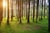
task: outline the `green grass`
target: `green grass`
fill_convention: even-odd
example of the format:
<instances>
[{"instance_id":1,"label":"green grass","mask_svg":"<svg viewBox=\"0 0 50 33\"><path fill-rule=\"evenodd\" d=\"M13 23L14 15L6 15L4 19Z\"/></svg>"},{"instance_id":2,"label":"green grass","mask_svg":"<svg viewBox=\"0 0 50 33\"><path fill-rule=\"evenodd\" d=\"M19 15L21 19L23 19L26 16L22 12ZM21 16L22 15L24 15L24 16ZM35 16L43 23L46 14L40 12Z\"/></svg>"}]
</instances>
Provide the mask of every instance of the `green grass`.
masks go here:
<instances>
[{"instance_id":1,"label":"green grass","mask_svg":"<svg viewBox=\"0 0 50 33\"><path fill-rule=\"evenodd\" d=\"M14 18L15 19L11 22L10 20L10 25L7 25L6 23L6 19L4 18L0 27L0 33L46 33L50 33L50 32L48 32L48 22L47 18L40 21L37 22L39 23L33 22L32 21L32 17L30 20L30 24L27 24L26 20L27 21L25 17L23 17L22 22L22 24L16 23L20 21L15 21L18 19Z\"/></svg>"}]
</instances>

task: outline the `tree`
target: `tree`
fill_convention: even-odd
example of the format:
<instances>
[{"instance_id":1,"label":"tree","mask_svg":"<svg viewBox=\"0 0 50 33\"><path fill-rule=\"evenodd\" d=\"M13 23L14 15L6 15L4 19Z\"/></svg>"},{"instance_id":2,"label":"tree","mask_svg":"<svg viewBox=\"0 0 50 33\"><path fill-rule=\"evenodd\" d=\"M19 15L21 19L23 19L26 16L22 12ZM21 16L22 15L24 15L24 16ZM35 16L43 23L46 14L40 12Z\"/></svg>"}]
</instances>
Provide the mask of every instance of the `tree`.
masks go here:
<instances>
[{"instance_id":1,"label":"tree","mask_svg":"<svg viewBox=\"0 0 50 33\"><path fill-rule=\"evenodd\" d=\"M3 17L3 11L2 0L0 0L0 24L1 26L1 22Z\"/></svg>"},{"instance_id":2,"label":"tree","mask_svg":"<svg viewBox=\"0 0 50 33\"><path fill-rule=\"evenodd\" d=\"M42 17L43 13L42 15L43 11L43 0L42 1L42 6L41 15L41 19L42 21Z\"/></svg>"},{"instance_id":3,"label":"tree","mask_svg":"<svg viewBox=\"0 0 50 33\"><path fill-rule=\"evenodd\" d=\"M12 0L11 7L11 22L13 19L13 0Z\"/></svg>"},{"instance_id":4,"label":"tree","mask_svg":"<svg viewBox=\"0 0 50 33\"><path fill-rule=\"evenodd\" d=\"M48 23L48 29L50 32L50 0L49 1L49 12Z\"/></svg>"},{"instance_id":5,"label":"tree","mask_svg":"<svg viewBox=\"0 0 50 33\"><path fill-rule=\"evenodd\" d=\"M27 1L29 0L26 0L26 20L28 15L27 14Z\"/></svg>"},{"instance_id":6,"label":"tree","mask_svg":"<svg viewBox=\"0 0 50 33\"><path fill-rule=\"evenodd\" d=\"M33 21L34 23L35 12L35 0L33 0Z\"/></svg>"},{"instance_id":7,"label":"tree","mask_svg":"<svg viewBox=\"0 0 50 33\"><path fill-rule=\"evenodd\" d=\"M22 16L21 11L22 7L20 6L22 6L21 2L23 1L19 0L18 1L18 5L19 17L20 23L22 23L21 18L21 14Z\"/></svg>"},{"instance_id":8,"label":"tree","mask_svg":"<svg viewBox=\"0 0 50 33\"><path fill-rule=\"evenodd\" d=\"M38 12L39 4L39 0L37 0L37 6L36 17L36 22L37 24L38 16Z\"/></svg>"},{"instance_id":9,"label":"tree","mask_svg":"<svg viewBox=\"0 0 50 33\"><path fill-rule=\"evenodd\" d=\"M7 21L7 25L9 25L9 0L7 0L8 5L7 9L8 7L8 14Z\"/></svg>"},{"instance_id":10,"label":"tree","mask_svg":"<svg viewBox=\"0 0 50 33\"><path fill-rule=\"evenodd\" d=\"M46 0L44 0L44 19L45 17L45 10Z\"/></svg>"},{"instance_id":11,"label":"tree","mask_svg":"<svg viewBox=\"0 0 50 33\"><path fill-rule=\"evenodd\" d=\"M18 12L19 8L17 11L18 6L17 8L19 2L17 1L19 0L16 0L16 17L18 20L19 22L19 10ZM17 14L18 14L18 15L17 16Z\"/></svg>"},{"instance_id":12,"label":"tree","mask_svg":"<svg viewBox=\"0 0 50 33\"><path fill-rule=\"evenodd\" d=\"M28 0L28 6L29 4L28 13L28 17L27 20L28 18L27 23L30 23L29 19L30 11L30 0Z\"/></svg>"},{"instance_id":13,"label":"tree","mask_svg":"<svg viewBox=\"0 0 50 33\"><path fill-rule=\"evenodd\" d=\"M22 15L21 15L23 18L23 0L21 0L21 9L22 13L21 11Z\"/></svg>"}]
</instances>

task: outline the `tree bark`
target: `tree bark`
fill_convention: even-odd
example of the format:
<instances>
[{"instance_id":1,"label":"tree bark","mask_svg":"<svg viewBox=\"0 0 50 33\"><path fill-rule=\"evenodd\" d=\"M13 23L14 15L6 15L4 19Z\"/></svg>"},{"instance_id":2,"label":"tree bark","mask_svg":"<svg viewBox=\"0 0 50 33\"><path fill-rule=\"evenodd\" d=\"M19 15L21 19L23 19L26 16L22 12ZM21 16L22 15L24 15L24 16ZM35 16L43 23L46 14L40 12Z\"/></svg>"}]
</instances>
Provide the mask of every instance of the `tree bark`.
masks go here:
<instances>
[{"instance_id":1,"label":"tree bark","mask_svg":"<svg viewBox=\"0 0 50 33\"><path fill-rule=\"evenodd\" d=\"M11 7L11 22L13 19L13 0L12 0Z\"/></svg>"},{"instance_id":2,"label":"tree bark","mask_svg":"<svg viewBox=\"0 0 50 33\"><path fill-rule=\"evenodd\" d=\"M41 19L42 21L43 11L43 0L42 1L42 6L41 15Z\"/></svg>"},{"instance_id":3,"label":"tree bark","mask_svg":"<svg viewBox=\"0 0 50 33\"><path fill-rule=\"evenodd\" d=\"M34 23L35 12L35 0L33 0L33 21Z\"/></svg>"},{"instance_id":4,"label":"tree bark","mask_svg":"<svg viewBox=\"0 0 50 33\"><path fill-rule=\"evenodd\" d=\"M48 31L50 31L50 0L49 1L49 11L48 22Z\"/></svg>"},{"instance_id":5,"label":"tree bark","mask_svg":"<svg viewBox=\"0 0 50 33\"><path fill-rule=\"evenodd\" d=\"M9 0L7 0L8 5L7 9L8 7L8 12L7 10L8 14L7 21L7 25L9 25Z\"/></svg>"},{"instance_id":6,"label":"tree bark","mask_svg":"<svg viewBox=\"0 0 50 33\"><path fill-rule=\"evenodd\" d=\"M17 0L16 1L16 17L18 20L19 22L19 8L18 3L19 5L19 1ZM18 10L17 11L17 6L18 6ZM17 16L17 14L18 14L18 15Z\"/></svg>"},{"instance_id":7,"label":"tree bark","mask_svg":"<svg viewBox=\"0 0 50 33\"><path fill-rule=\"evenodd\" d=\"M21 9L22 13L21 11L22 15L21 15L23 18L23 0L21 0Z\"/></svg>"},{"instance_id":8,"label":"tree bark","mask_svg":"<svg viewBox=\"0 0 50 33\"><path fill-rule=\"evenodd\" d=\"M26 20L27 18L28 20L27 16L28 17L27 6L27 1L29 0L26 0Z\"/></svg>"},{"instance_id":9,"label":"tree bark","mask_svg":"<svg viewBox=\"0 0 50 33\"><path fill-rule=\"evenodd\" d=\"M3 15L3 4L2 6L3 0L0 0L0 26L2 21Z\"/></svg>"},{"instance_id":10,"label":"tree bark","mask_svg":"<svg viewBox=\"0 0 50 33\"><path fill-rule=\"evenodd\" d=\"M21 0L18 0L18 5L19 17L20 23L22 23L21 18Z\"/></svg>"},{"instance_id":11,"label":"tree bark","mask_svg":"<svg viewBox=\"0 0 50 33\"><path fill-rule=\"evenodd\" d=\"M45 17L45 10L46 0L44 0L44 19Z\"/></svg>"},{"instance_id":12,"label":"tree bark","mask_svg":"<svg viewBox=\"0 0 50 33\"><path fill-rule=\"evenodd\" d=\"M37 0L37 6L36 17L36 24L38 19L38 14L39 4L39 0Z\"/></svg>"},{"instance_id":13,"label":"tree bark","mask_svg":"<svg viewBox=\"0 0 50 33\"><path fill-rule=\"evenodd\" d=\"M30 0L28 0L29 7L28 10L28 18L27 22L30 23L29 19L30 17Z\"/></svg>"}]
</instances>

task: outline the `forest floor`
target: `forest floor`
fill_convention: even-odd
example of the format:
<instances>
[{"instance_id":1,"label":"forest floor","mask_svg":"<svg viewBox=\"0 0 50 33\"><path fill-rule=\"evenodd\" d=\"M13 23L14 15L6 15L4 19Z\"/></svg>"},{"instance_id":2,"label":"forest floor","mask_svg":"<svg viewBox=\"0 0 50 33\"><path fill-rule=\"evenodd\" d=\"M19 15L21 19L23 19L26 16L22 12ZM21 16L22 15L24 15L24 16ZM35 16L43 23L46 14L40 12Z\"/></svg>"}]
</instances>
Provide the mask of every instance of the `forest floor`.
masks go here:
<instances>
[{"instance_id":1,"label":"forest floor","mask_svg":"<svg viewBox=\"0 0 50 33\"><path fill-rule=\"evenodd\" d=\"M44 20L38 21L38 23L34 22L29 23L31 24L24 23L20 24L14 21L9 23L11 24L9 25L7 25L4 20L4 24L3 21L0 27L0 33L49 33L48 30L48 20L46 19L42 19Z\"/></svg>"}]
</instances>

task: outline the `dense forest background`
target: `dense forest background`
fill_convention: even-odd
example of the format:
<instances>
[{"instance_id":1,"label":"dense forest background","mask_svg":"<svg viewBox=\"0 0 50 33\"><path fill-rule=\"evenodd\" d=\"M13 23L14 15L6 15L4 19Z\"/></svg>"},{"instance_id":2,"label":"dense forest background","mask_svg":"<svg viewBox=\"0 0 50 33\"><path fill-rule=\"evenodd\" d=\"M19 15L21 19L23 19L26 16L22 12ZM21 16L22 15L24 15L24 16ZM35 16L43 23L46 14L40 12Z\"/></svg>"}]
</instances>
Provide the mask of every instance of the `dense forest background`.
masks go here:
<instances>
[{"instance_id":1,"label":"dense forest background","mask_svg":"<svg viewBox=\"0 0 50 33\"><path fill-rule=\"evenodd\" d=\"M2 0L4 1L0 0L0 33L50 33L49 30L50 32L50 12L49 1L47 0ZM3 1L3 6L2 4Z\"/></svg>"},{"instance_id":2,"label":"dense forest background","mask_svg":"<svg viewBox=\"0 0 50 33\"><path fill-rule=\"evenodd\" d=\"M13 6L12 6L12 0L9 1L9 10L10 11L9 13L11 18L11 11L12 11L12 9L13 9L13 16L18 16L18 0L13 0ZM45 0L43 0L43 11L42 11L42 0L39 0L39 10L38 10L38 15L40 16L41 15L41 11L43 12L43 15L44 15L44 5L45 5L45 14L47 16L48 15L48 0L46 0L46 4L44 4ZM27 13L26 12L28 12L29 9L28 8L29 8L29 3L28 3L28 0L23 0L23 11L22 12L23 12L23 16L26 16ZM30 16L33 16L33 5L34 3L33 3L33 0L30 0ZM7 17L7 5L6 8L3 8L4 10L3 10L3 15L4 17ZM36 15L36 12L37 10L36 9L37 8L37 0L35 0L35 15ZM17 3L16 3L17 2ZM12 8L13 7L13 8ZM27 11L26 11L27 10Z\"/></svg>"}]
</instances>

